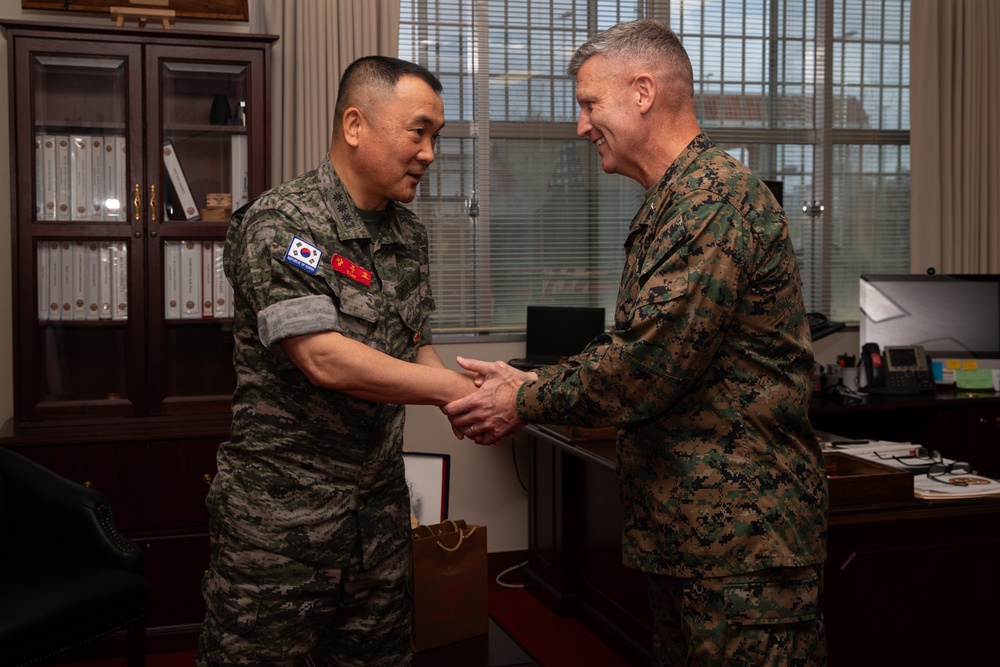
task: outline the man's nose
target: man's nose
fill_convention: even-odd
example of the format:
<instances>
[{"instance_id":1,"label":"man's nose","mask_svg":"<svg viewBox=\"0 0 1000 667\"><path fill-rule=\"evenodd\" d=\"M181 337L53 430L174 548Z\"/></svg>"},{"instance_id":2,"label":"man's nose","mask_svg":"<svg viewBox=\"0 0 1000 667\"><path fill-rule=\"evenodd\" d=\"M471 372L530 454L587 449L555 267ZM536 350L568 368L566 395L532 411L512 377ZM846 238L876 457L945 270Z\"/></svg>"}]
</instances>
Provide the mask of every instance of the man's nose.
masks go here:
<instances>
[{"instance_id":1,"label":"man's nose","mask_svg":"<svg viewBox=\"0 0 1000 667\"><path fill-rule=\"evenodd\" d=\"M423 144L417 156L418 160L427 164L432 163L435 159L435 141L432 139Z\"/></svg>"}]
</instances>

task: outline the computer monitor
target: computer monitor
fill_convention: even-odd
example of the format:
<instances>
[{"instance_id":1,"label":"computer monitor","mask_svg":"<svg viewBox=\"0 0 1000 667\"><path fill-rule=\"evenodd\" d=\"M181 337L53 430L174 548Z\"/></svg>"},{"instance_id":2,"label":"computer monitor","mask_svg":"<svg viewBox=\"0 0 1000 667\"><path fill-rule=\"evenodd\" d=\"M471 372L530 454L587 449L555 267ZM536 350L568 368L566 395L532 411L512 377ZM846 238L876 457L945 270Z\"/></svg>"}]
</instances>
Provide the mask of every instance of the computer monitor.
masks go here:
<instances>
[{"instance_id":1,"label":"computer monitor","mask_svg":"<svg viewBox=\"0 0 1000 667\"><path fill-rule=\"evenodd\" d=\"M556 363L559 359L577 354L595 337L605 331L605 308L599 307L526 306L526 357L547 360L551 363Z\"/></svg>"},{"instance_id":2,"label":"computer monitor","mask_svg":"<svg viewBox=\"0 0 1000 667\"><path fill-rule=\"evenodd\" d=\"M1000 358L1000 275L915 275L861 275L860 280L859 309L859 337L862 344L872 342L884 347L890 345L922 345L930 357L983 358Z\"/></svg>"},{"instance_id":3,"label":"computer monitor","mask_svg":"<svg viewBox=\"0 0 1000 667\"><path fill-rule=\"evenodd\" d=\"M509 365L522 370L534 370L549 365L559 363L566 358L579 353L597 336L605 331L605 308L598 307L527 306L525 356L509 360Z\"/></svg>"}]
</instances>

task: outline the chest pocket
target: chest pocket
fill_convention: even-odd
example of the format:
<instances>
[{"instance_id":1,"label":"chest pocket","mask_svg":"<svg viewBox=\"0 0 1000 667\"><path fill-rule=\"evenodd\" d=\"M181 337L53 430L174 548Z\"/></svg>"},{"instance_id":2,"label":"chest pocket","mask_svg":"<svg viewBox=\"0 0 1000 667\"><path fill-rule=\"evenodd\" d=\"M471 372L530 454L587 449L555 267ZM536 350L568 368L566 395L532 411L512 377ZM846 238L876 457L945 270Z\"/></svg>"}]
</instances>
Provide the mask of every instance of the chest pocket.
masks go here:
<instances>
[{"instance_id":1,"label":"chest pocket","mask_svg":"<svg viewBox=\"0 0 1000 667\"><path fill-rule=\"evenodd\" d=\"M370 335L379 319L382 311L382 296L374 291L357 287L344 281L340 286L339 295L339 309L341 316L341 323L345 334L352 338L363 339Z\"/></svg>"},{"instance_id":2,"label":"chest pocket","mask_svg":"<svg viewBox=\"0 0 1000 667\"><path fill-rule=\"evenodd\" d=\"M426 281L422 281L419 270L415 270L397 285L396 291L399 302L399 314L405 326L409 329L411 334L421 331L427 319L433 311L434 304L428 293Z\"/></svg>"},{"instance_id":3,"label":"chest pocket","mask_svg":"<svg viewBox=\"0 0 1000 667\"><path fill-rule=\"evenodd\" d=\"M687 262L681 251L676 247L666 252L649 253L648 238L652 235L646 234L647 238L637 240L640 245L630 250L618 300L619 309L616 315L616 326L627 327L629 323L647 316L655 317L664 304L686 296L689 288L689 276Z\"/></svg>"}]
</instances>

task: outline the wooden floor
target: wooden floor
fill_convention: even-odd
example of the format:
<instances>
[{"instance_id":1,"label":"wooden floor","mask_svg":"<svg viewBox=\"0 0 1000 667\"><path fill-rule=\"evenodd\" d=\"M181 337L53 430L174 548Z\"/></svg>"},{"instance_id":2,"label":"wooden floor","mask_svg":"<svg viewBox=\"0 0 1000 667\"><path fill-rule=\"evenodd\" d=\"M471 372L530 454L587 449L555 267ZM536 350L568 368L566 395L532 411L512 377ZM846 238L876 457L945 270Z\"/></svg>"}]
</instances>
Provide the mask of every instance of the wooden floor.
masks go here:
<instances>
[{"instance_id":1,"label":"wooden floor","mask_svg":"<svg viewBox=\"0 0 1000 667\"><path fill-rule=\"evenodd\" d=\"M488 634L454 643L434 649L417 652L414 657L413 667L541 667L499 626L490 618Z\"/></svg>"}]
</instances>

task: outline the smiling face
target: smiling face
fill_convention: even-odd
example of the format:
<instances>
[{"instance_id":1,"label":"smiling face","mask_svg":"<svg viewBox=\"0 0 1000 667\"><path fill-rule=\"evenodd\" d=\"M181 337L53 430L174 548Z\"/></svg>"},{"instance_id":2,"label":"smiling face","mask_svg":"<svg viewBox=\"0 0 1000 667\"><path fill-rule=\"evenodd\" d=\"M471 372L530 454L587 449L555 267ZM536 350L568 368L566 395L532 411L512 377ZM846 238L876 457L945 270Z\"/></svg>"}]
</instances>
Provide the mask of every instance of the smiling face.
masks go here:
<instances>
[{"instance_id":1,"label":"smiling face","mask_svg":"<svg viewBox=\"0 0 1000 667\"><path fill-rule=\"evenodd\" d=\"M577 134L595 144L601 158L602 168L606 173L615 173L637 179L639 174L634 164L634 158L639 122L636 94L628 73L620 67L616 67L604 55L596 55L584 62L577 73L576 96L580 109L577 127Z\"/></svg>"},{"instance_id":2,"label":"smiling face","mask_svg":"<svg viewBox=\"0 0 1000 667\"><path fill-rule=\"evenodd\" d=\"M355 149L353 170L357 177L349 186L349 191L359 207L366 210L381 210L391 200L407 203L415 198L419 182L428 166L433 162L435 146L440 131L444 124L443 98L424 81L417 76L403 76L398 81L392 94L383 96L366 111L355 108L353 122L349 121L348 126L352 131L351 143Z\"/></svg>"}]
</instances>

